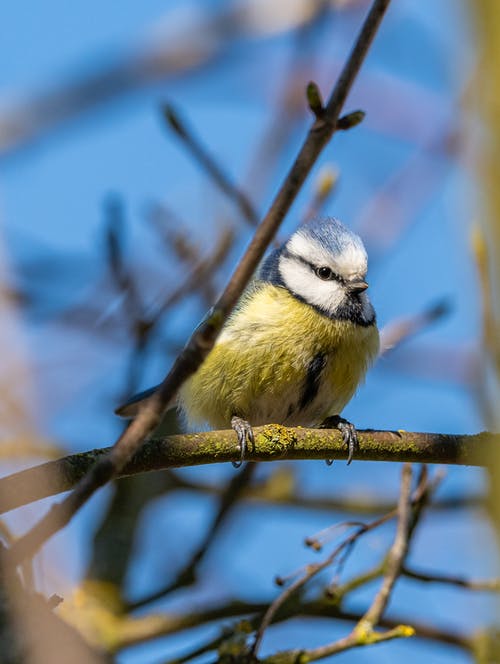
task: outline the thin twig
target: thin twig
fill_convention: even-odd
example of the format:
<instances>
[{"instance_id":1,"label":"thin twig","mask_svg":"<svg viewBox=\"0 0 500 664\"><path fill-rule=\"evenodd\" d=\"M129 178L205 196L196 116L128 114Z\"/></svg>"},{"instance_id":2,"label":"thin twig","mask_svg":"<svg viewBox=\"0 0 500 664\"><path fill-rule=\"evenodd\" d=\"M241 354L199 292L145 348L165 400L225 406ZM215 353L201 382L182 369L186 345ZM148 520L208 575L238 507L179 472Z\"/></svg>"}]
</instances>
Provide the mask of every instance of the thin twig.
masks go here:
<instances>
[{"instance_id":1,"label":"thin twig","mask_svg":"<svg viewBox=\"0 0 500 664\"><path fill-rule=\"evenodd\" d=\"M166 253L174 252L179 261L187 265L192 266L199 262L201 255L200 248L192 239L189 225L164 203L155 202L147 206L145 214L145 218L162 242Z\"/></svg>"},{"instance_id":2,"label":"thin twig","mask_svg":"<svg viewBox=\"0 0 500 664\"><path fill-rule=\"evenodd\" d=\"M196 579L196 569L209 550L216 537L232 510L238 503L239 498L251 481L257 465L253 463L247 463L241 472L236 475L228 484L220 500L219 507L212 524L199 546L173 581L152 593L138 600L129 603L126 607L128 611L135 610L157 600L171 592L181 587L192 584Z\"/></svg>"},{"instance_id":3,"label":"thin twig","mask_svg":"<svg viewBox=\"0 0 500 664\"><path fill-rule=\"evenodd\" d=\"M154 311L149 318L149 324L153 327L157 324L158 320L172 307L184 297L199 287L201 283L205 282L224 261L227 257L234 243L234 233L232 229L227 228L222 231L215 247L209 255L201 260L192 269L187 279L167 295Z\"/></svg>"},{"instance_id":4,"label":"thin twig","mask_svg":"<svg viewBox=\"0 0 500 664\"><path fill-rule=\"evenodd\" d=\"M256 226L259 221L259 216L248 196L232 181L201 141L187 125L185 121L172 105L168 104L162 107L162 115L170 127L181 140L208 175L224 194L237 205L244 219L252 226Z\"/></svg>"},{"instance_id":5,"label":"thin twig","mask_svg":"<svg viewBox=\"0 0 500 664\"><path fill-rule=\"evenodd\" d=\"M227 638L227 634L222 634L209 640L192 650L188 651L183 655L166 660L161 664L183 664L194 659L199 657L199 656L218 649L219 647Z\"/></svg>"},{"instance_id":6,"label":"thin twig","mask_svg":"<svg viewBox=\"0 0 500 664\"><path fill-rule=\"evenodd\" d=\"M285 154L296 129L302 121L305 111L303 100L305 79L315 67L317 54L321 51L321 34L330 28L331 4L329 0L321 0L309 6L309 16L292 35L292 49L277 91L277 98L274 109L269 115L268 122L253 154L246 178L246 189L250 191L254 200L260 200L267 187L273 180L281 158Z\"/></svg>"},{"instance_id":7,"label":"thin twig","mask_svg":"<svg viewBox=\"0 0 500 664\"><path fill-rule=\"evenodd\" d=\"M421 469L417 486L412 496L411 501L412 511L408 531L408 551L411 544L414 532L423 514L425 508L429 506L430 501L443 477L443 473L437 473L432 480L429 480L427 466L423 465ZM388 555L384 555L381 561L369 570L357 575L340 586L336 585L330 585L326 591L326 596L334 599L337 604L340 604L344 597L353 590L359 588L384 575L386 571L388 562ZM397 514L397 508L392 513L395 517Z\"/></svg>"},{"instance_id":8,"label":"thin twig","mask_svg":"<svg viewBox=\"0 0 500 664\"><path fill-rule=\"evenodd\" d=\"M163 204L150 205L145 217L151 224L152 228L161 239L167 253L174 252L176 257L183 265L188 267L191 273L201 264L206 263L207 259L202 257L202 248L193 241L191 229L179 216ZM217 244L212 253L218 253L220 246L227 242L228 246L227 253L223 255L215 265L210 267L207 273L192 288L193 293L199 293L206 305L210 305L216 298L217 290L214 282L217 270L223 263L233 244L234 236L232 229L227 228L218 234Z\"/></svg>"},{"instance_id":9,"label":"thin twig","mask_svg":"<svg viewBox=\"0 0 500 664\"><path fill-rule=\"evenodd\" d=\"M307 224L319 215L326 203L335 191L337 187L339 176L338 171L329 166L325 166L319 174L314 186L313 196L302 216L302 223Z\"/></svg>"},{"instance_id":10,"label":"thin twig","mask_svg":"<svg viewBox=\"0 0 500 664\"><path fill-rule=\"evenodd\" d=\"M405 464L403 467L401 493L398 508L398 523L396 535L393 545L389 553L387 564L387 569L383 584L369 609L365 615L362 622L364 628L372 630L378 623L386 608L395 583L400 574L401 570L408 546L409 523L411 514L410 505L410 497L412 473L411 465Z\"/></svg>"},{"instance_id":11,"label":"thin twig","mask_svg":"<svg viewBox=\"0 0 500 664\"><path fill-rule=\"evenodd\" d=\"M420 581L427 583L437 583L453 585L466 589L475 591L500 592L500 578L480 580L476 579L469 579L465 577L433 572L431 573L425 572L404 566L402 570L402 575Z\"/></svg>"},{"instance_id":12,"label":"thin twig","mask_svg":"<svg viewBox=\"0 0 500 664\"><path fill-rule=\"evenodd\" d=\"M367 612L362 616L350 634L343 638L329 644L301 652L301 661L307 662L321 659L357 647L380 642L396 638L413 636L414 630L406 625L396 625L387 631L380 633L373 630L378 625L385 611L395 583L400 573L407 549L410 514L410 500L412 472L410 464L405 464L402 474L401 491L398 507L398 525L395 539L388 556L387 567L383 583ZM291 650L278 653L281 662L291 664L296 661L297 652Z\"/></svg>"},{"instance_id":13,"label":"thin twig","mask_svg":"<svg viewBox=\"0 0 500 664\"><path fill-rule=\"evenodd\" d=\"M123 204L119 196L113 195L105 203L105 241L106 259L110 274L117 288L126 298L126 308L130 319L134 322L141 316L142 308L141 298L137 289L135 280L126 263L124 246L125 222Z\"/></svg>"},{"instance_id":14,"label":"thin twig","mask_svg":"<svg viewBox=\"0 0 500 664\"><path fill-rule=\"evenodd\" d=\"M277 612L291 597L315 576L341 558L341 565L345 560L340 556L344 556L350 552L353 546L361 536L377 528L391 520L397 514L397 510L393 510L368 524L357 525L356 530L341 542L326 559L318 563L308 565L305 569L304 573L300 576L291 584L270 604L263 617L256 634L251 650L251 655L256 657L265 632L272 623ZM309 546L318 549L316 538L308 538L307 543Z\"/></svg>"},{"instance_id":15,"label":"thin twig","mask_svg":"<svg viewBox=\"0 0 500 664\"><path fill-rule=\"evenodd\" d=\"M271 506L275 505L310 510L333 512L344 512L359 515L367 515L371 516L383 514L395 507L395 501L390 499L383 499L375 490L372 494L352 495L344 493L340 495L319 494L313 495L299 491L294 479L292 467L277 466L275 472L255 483L244 492L242 500ZM480 509L485 507L485 496L479 493L473 493L469 495L457 495L451 494L433 500L429 507L434 512L465 509ZM174 488L220 496L223 490L218 484L189 479L172 470Z\"/></svg>"},{"instance_id":16,"label":"thin twig","mask_svg":"<svg viewBox=\"0 0 500 664\"><path fill-rule=\"evenodd\" d=\"M257 626L260 615L269 604L264 602L251 602L236 600L230 600L223 604L192 609L183 613L167 614L152 614L137 618L126 618L112 650L117 651L164 636L170 635L225 619L236 619L243 616L250 616L250 625ZM351 609L346 611L328 601L320 600L284 606L280 612L274 616L273 624L280 623L291 618L302 617L314 617L334 621L338 620L357 624L363 618L364 612ZM420 622L408 616L392 616L380 618L380 626L391 630L401 624L411 623L415 630L415 637L428 639L470 651L474 637L437 627L433 624Z\"/></svg>"},{"instance_id":17,"label":"thin twig","mask_svg":"<svg viewBox=\"0 0 500 664\"><path fill-rule=\"evenodd\" d=\"M177 75L187 75L231 55L238 40L243 39L255 32L255 27L248 23L247 13L232 3L226 3L222 11L196 11L195 19L188 24L181 17L179 26L174 32L171 27L179 20L178 11L175 7L150 25L138 42L128 44L125 50L107 61L98 58L99 66L91 69L85 66L85 74L78 74L82 68L78 64L73 72L62 83L45 87L41 92L33 92L18 101L3 105L0 114L0 157L14 153L27 145L78 118L84 113L94 112L106 105L121 103L126 96ZM18 99L18 95L13 95L11 90L4 98ZM89 61L96 60L95 54Z\"/></svg>"},{"instance_id":18,"label":"thin twig","mask_svg":"<svg viewBox=\"0 0 500 664\"><path fill-rule=\"evenodd\" d=\"M445 317L450 313L450 304L447 299L443 299L419 313L413 316L403 317L397 319L385 325L380 332L380 355L386 354L401 344L427 328L431 325Z\"/></svg>"},{"instance_id":19,"label":"thin twig","mask_svg":"<svg viewBox=\"0 0 500 664\"><path fill-rule=\"evenodd\" d=\"M109 454L99 460L78 484L69 496L60 503L53 505L50 511L9 549L9 562L15 564L34 554L53 534L62 529L97 490L122 472L126 465L140 448L145 438L158 424L163 413L175 397L183 382L196 371L212 348L223 325L233 309L284 218L319 155L335 132L340 112L387 8L390 0L374 0L345 65L331 94L323 115L314 122L294 162L263 221L257 228L253 238L218 301L203 323L195 330L157 391L144 405L136 418L118 439Z\"/></svg>"},{"instance_id":20,"label":"thin twig","mask_svg":"<svg viewBox=\"0 0 500 664\"><path fill-rule=\"evenodd\" d=\"M130 359L127 366L127 378L125 382L125 389L127 395L136 390L135 386L139 383L141 370L144 364L144 355L146 351L148 340L152 331L145 320L143 302L133 273L126 260L124 245L125 227L124 209L121 198L115 195L108 198L105 205L105 240L106 260L109 272L116 288L123 297L122 309L125 325L133 336L133 343L129 355Z\"/></svg>"}]
</instances>

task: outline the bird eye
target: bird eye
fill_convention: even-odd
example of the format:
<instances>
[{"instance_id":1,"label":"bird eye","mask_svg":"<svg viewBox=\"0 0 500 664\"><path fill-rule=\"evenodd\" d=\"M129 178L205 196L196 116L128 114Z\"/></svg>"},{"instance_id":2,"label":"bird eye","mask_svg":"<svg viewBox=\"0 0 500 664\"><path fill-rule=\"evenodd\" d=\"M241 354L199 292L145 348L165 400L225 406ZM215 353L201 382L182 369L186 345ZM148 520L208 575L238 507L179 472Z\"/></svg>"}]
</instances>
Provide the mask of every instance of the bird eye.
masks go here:
<instances>
[{"instance_id":1,"label":"bird eye","mask_svg":"<svg viewBox=\"0 0 500 664\"><path fill-rule=\"evenodd\" d=\"M331 280L335 277L333 272L329 267L325 266L322 266L315 269L315 273L320 279L325 280Z\"/></svg>"}]
</instances>

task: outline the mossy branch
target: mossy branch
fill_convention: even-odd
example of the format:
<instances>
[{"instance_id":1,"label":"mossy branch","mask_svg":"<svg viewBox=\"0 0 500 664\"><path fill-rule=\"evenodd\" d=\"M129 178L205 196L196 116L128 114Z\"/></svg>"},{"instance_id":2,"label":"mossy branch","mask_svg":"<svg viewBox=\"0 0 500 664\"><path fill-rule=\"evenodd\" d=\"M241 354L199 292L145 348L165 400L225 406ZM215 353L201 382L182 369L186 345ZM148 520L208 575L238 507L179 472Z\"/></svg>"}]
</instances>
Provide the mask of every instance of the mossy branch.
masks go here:
<instances>
[{"instance_id":1,"label":"mossy branch","mask_svg":"<svg viewBox=\"0 0 500 664\"><path fill-rule=\"evenodd\" d=\"M494 448L500 444L500 435L485 432L473 435L455 435L431 433L379 431L359 431L360 448L354 461L385 461L471 465L482 465L493 453ZM223 462L237 461L240 455L234 430L223 430L150 439L143 445L118 476L122 477L157 470ZM43 498L70 490L88 471L95 463L109 452L109 447L72 455L18 472L0 479L0 514ZM346 459L347 450L338 431L322 429L288 428L278 425L255 427L255 447L247 453L247 460L252 461Z\"/></svg>"}]
</instances>

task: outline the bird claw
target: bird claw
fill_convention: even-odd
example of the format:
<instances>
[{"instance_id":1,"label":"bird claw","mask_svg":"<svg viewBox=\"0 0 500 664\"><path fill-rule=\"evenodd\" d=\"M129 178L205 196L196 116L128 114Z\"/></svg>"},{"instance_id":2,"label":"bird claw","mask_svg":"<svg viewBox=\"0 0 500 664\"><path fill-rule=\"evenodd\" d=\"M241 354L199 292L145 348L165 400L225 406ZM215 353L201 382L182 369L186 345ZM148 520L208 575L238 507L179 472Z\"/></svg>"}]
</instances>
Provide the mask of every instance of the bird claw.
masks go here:
<instances>
[{"instance_id":1,"label":"bird claw","mask_svg":"<svg viewBox=\"0 0 500 664\"><path fill-rule=\"evenodd\" d=\"M335 428L340 431L344 442L348 448L348 452L347 465L349 465L354 457L354 453L359 450L359 440L355 426L345 419L337 415L328 417L321 425L320 428ZM327 464L331 466L332 460L327 460Z\"/></svg>"},{"instance_id":2,"label":"bird claw","mask_svg":"<svg viewBox=\"0 0 500 664\"><path fill-rule=\"evenodd\" d=\"M231 420L231 425L238 437L238 441L241 452L240 461L236 462L232 462L233 467L238 468L241 466L244 461L248 447L249 442L253 448L255 444L254 436L252 428L249 422L246 420L237 416L233 416Z\"/></svg>"}]
</instances>

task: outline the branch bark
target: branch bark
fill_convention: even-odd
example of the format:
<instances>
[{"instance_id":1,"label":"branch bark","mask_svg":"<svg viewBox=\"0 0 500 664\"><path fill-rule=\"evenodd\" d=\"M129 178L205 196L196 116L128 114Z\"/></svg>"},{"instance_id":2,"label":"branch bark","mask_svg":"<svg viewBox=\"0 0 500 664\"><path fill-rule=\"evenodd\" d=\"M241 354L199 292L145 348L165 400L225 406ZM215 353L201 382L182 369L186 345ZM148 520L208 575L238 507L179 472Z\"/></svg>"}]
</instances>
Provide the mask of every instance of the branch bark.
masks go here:
<instances>
[{"instance_id":1,"label":"branch bark","mask_svg":"<svg viewBox=\"0 0 500 664\"><path fill-rule=\"evenodd\" d=\"M483 465L500 444L500 435L485 432L473 435L455 435L431 433L378 431L359 431L360 446L355 461L382 461L471 465ZM226 430L192 434L185 434L148 440L116 477L123 477L156 470L233 461L237 461L240 454L234 430ZM72 455L23 470L0 479L0 514L37 500L69 490L79 482L95 464L109 453L110 448L103 448ZM288 429L278 424L254 428L255 447L247 453L247 461L266 461L334 458L338 460L347 458L347 450L338 431L322 429Z\"/></svg>"}]
</instances>

